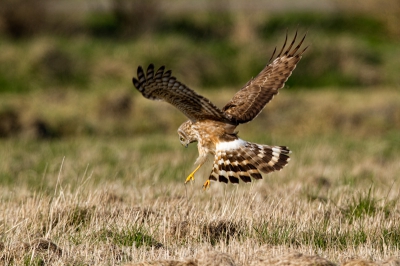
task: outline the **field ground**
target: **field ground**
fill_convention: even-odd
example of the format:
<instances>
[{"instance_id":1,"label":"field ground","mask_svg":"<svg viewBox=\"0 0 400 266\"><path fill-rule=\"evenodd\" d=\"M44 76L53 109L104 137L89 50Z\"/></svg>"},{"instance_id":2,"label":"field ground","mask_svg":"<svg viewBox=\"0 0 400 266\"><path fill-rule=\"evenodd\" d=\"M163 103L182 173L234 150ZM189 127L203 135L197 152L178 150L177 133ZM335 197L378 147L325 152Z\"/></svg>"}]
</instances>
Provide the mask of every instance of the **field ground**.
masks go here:
<instances>
[{"instance_id":1,"label":"field ground","mask_svg":"<svg viewBox=\"0 0 400 266\"><path fill-rule=\"evenodd\" d=\"M19 122L14 126L7 124L0 125L4 138L0 139L0 262L13 265L40 265L48 261L55 265L118 265L153 260L184 260L198 258L190 263L206 264L205 260L211 258L216 265L215 252L226 253L228 265L252 265L272 263L270 258L298 251L305 255L288 255L315 265L330 265L324 258L339 265L353 259L376 261L388 261L386 265L399 265L400 247L400 163L400 96L397 90L384 88L358 90L283 91L254 122L239 128L241 138L254 142L288 146L293 151L289 165L280 172L266 175L263 180L238 186L213 182L206 192L200 188L211 170L205 165L192 183L184 186L183 181L192 168L198 151L194 144L187 149L180 146L175 130L185 117L166 104L158 104L141 98L135 93L127 93L129 108L106 113L101 106L114 102L116 96L108 92L94 96L87 91L70 91L64 94L37 92L25 95L5 94L0 103L3 118L14 114ZM224 90L204 93L220 106L231 97L232 90ZM315 254L321 257L306 257Z\"/></svg>"},{"instance_id":2,"label":"field ground","mask_svg":"<svg viewBox=\"0 0 400 266\"><path fill-rule=\"evenodd\" d=\"M399 0L364 1L362 6L355 2L338 0L314 3L306 1L271 3L267 1L174 1L164 6L149 0L59 1L5 0L0 5L0 265L121 265L132 263L174 265L258 265L262 264L321 265L343 264L352 265L400 265L400 208L399 204L400 142L400 55ZM183 182L194 167L197 151L195 144L185 150L179 143L176 129L186 118L171 106L148 101L133 89L130 79L139 65L166 65L178 79L221 106L231 98L237 86L246 82L264 67L274 48L282 45L287 31L290 40L297 30L300 36L308 32L304 45L309 48L283 90L253 122L239 127L239 134L243 139L258 143L290 146L292 159L282 172L266 175L263 180L237 186L215 183L205 192L201 188L210 171L211 162L198 173L194 182L185 186Z\"/></svg>"}]
</instances>

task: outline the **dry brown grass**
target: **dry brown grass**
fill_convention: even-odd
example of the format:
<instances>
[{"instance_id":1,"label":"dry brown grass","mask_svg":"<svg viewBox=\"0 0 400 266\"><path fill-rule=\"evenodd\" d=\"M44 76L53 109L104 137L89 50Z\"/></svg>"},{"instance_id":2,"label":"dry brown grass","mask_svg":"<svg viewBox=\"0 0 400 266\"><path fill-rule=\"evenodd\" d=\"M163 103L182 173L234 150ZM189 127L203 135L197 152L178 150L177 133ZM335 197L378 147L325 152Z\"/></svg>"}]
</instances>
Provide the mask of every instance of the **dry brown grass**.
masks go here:
<instances>
[{"instance_id":1,"label":"dry brown grass","mask_svg":"<svg viewBox=\"0 0 400 266\"><path fill-rule=\"evenodd\" d=\"M149 262L141 265L221 265L222 261L228 265L334 265L326 259L337 262L345 261L354 256L382 260L391 256L398 256L398 250L392 242L380 250L374 243L379 237L375 232L384 228L392 230L398 216L395 212L384 222L381 212L371 217L366 217L352 224L341 221L343 214L340 210L346 206L345 199L349 197L344 193L347 189L339 186L328 193L341 194L338 199L339 207L332 198L326 204L318 200L311 202L303 195L302 186L296 181L292 184L285 184L279 188L279 184L269 184L264 181L238 189L223 186L215 183L209 192L205 193L195 184L185 189L183 185L168 186L164 188L157 186L138 188L131 187L124 188L115 184L102 185L104 191L110 185L121 195L125 190L133 191L135 195L125 196L122 201L115 196L105 197L106 192L95 189L85 188L86 192L80 191L58 190L55 196L34 196L28 191L19 190L17 198L4 191L8 198L2 205L2 232L6 235L2 259L19 265L29 258L33 258L60 265L71 263L96 265L119 264L125 261ZM325 249L318 248L312 243L305 242L304 233L312 234L313 227L322 227L320 221L326 220L328 216L330 221L326 232L328 240L330 230L350 230L344 237L351 238L351 231L361 227L372 237L363 244L343 246L336 250L334 243ZM293 230L285 232L290 236L281 235L281 240L262 240L255 228L266 223L271 223L270 230ZM136 247L134 243L128 241L137 228L145 238L139 238L144 244ZM270 242L282 241L282 244L259 245ZM287 222L295 224L285 228ZM186 189L191 196L186 197ZM311 255L316 253L320 256Z\"/></svg>"},{"instance_id":2,"label":"dry brown grass","mask_svg":"<svg viewBox=\"0 0 400 266\"><path fill-rule=\"evenodd\" d=\"M238 186L213 183L208 191L202 191L201 186L208 172L205 168L196 178L195 182L185 186L182 181L190 171L197 152L196 147L181 148L173 130L166 129L164 134L142 135L135 131L130 138L88 137L83 133L80 137L41 141L21 137L1 140L0 185L0 259L2 264L25 265L122 265L128 263L139 265L332 265L336 264L359 265L398 265L400 239L399 164L397 125L399 96L394 90L382 91L361 95L355 92L315 92L283 93L252 123L240 129L240 135L245 139L268 144L289 145L293 151L291 163L281 172L265 176L263 180ZM126 117L116 124L130 119L138 124L146 111L153 113L159 108L164 112L153 122L156 126L169 122L172 129L183 120L182 116L166 105L160 107L152 102L133 98L132 113L121 115ZM79 117L96 128L102 129L105 125L96 120L101 108L84 116L87 108L61 107L48 116L49 121L64 116ZM94 107L100 102L119 103L119 98L100 97L93 99L84 93L76 95L70 94L64 98L65 103L76 99L78 106L87 100L87 106ZM37 111L40 101L33 96L25 110ZM22 106L25 99L8 97L8 106ZM225 102L231 92L223 92L215 102ZM341 117L345 122L334 124L333 117ZM50 101L46 108L56 108L57 104ZM124 130L131 133L129 124ZM358 117L355 123L351 117Z\"/></svg>"},{"instance_id":3,"label":"dry brown grass","mask_svg":"<svg viewBox=\"0 0 400 266\"><path fill-rule=\"evenodd\" d=\"M319 256L315 255L312 256L294 252L278 256L272 255L270 251L274 249L270 247L257 255L261 255L260 257L256 256L248 261L248 265L255 266L268 266L266 265L277 266L335 266L336 264ZM165 260L149 261L131 264L125 264L125 266L215 266L219 265L228 266L242 265L235 262L232 256L225 253L215 252L199 252L196 259L178 260ZM400 259L392 258L385 261L373 262L368 260L356 259L350 260L340 265L343 266L395 266L400 265Z\"/></svg>"}]
</instances>

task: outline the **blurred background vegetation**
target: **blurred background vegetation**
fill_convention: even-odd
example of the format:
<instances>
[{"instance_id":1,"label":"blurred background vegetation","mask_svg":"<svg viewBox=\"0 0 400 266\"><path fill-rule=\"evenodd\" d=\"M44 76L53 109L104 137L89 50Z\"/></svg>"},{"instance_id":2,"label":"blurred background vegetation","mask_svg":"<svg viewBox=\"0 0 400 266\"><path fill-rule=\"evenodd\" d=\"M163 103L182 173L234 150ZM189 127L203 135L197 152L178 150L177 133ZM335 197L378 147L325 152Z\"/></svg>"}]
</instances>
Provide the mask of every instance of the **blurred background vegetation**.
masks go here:
<instances>
[{"instance_id":1,"label":"blurred background vegetation","mask_svg":"<svg viewBox=\"0 0 400 266\"><path fill-rule=\"evenodd\" d=\"M183 118L179 115L179 122L175 123L161 117L152 122L154 126L145 120L149 112L158 115L156 108L141 106L138 93L134 93L131 79L135 74L138 65L146 66L150 63L165 65L184 83L194 89L212 93L225 89L231 91L225 100L262 69L268 61L275 46L281 47L287 30L291 39L297 29L300 35L309 32L305 44L310 46L299 66L288 81L285 90L291 91L306 90L355 90L362 93L384 87L398 89L400 84L400 2L396 0L381 0L352 1L336 0L310 1L246 1L232 0L216 1L206 0L202 1L108 0L97 1L83 0L56 1L44 0L3 0L0 5L0 137L21 136L44 138L99 134L125 135L147 133L157 129L174 132ZM392 115L399 110L392 106L388 112Z\"/></svg>"},{"instance_id":2,"label":"blurred background vegetation","mask_svg":"<svg viewBox=\"0 0 400 266\"><path fill-rule=\"evenodd\" d=\"M143 254L141 258L164 255L182 257L201 247L233 252L240 250L242 260L257 251L257 243L270 247L277 245L302 252L344 258L364 256L376 260L399 252L400 94L400 0L168 0L0 0L0 261L5 258L1 252L15 246L26 255L25 265L31 265L37 250L24 251L28 242L39 237L51 240L63 249L62 259L69 265L90 265L99 260L110 265L126 259L124 254ZM182 82L222 107L250 78L256 76L268 62L275 47L281 48L287 31L290 40L297 30L300 36L308 32L304 45L309 46L286 86L255 120L239 127L240 138L257 143L289 146L293 153L288 168L250 186L212 185L210 193L201 193L200 189L212 166L212 162L202 167L193 186L183 186L184 179L193 169L193 163L198 155L196 144L185 150L179 143L176 129L187 118L172 106L144 99L134 88L131 81L139 65L165 65ZM149 245L129 250L137 233L132 229L136 224L148 242L159 241L165 246L159 252ZM221 221L222 231L208 241L203 229L217 232ZM110 243L125 236L129 243ZM312 216L314 223L297 223ZM259 201L266 209L253 208ZM175 226L177 233L166 233ZM256 242L243 242L254 237ZM228 243L220 235L227 236Z\"/></svg>"}]
</instances>

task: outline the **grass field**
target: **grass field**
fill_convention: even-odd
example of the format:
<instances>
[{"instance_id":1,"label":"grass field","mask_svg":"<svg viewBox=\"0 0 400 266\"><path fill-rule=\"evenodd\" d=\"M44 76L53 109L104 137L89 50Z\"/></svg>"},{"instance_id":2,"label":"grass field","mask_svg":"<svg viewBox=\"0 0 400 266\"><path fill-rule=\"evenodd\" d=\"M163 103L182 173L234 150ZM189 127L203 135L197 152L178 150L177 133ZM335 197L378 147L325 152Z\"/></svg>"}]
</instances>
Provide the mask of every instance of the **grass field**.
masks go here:
<instances>
[{"instance_id":1,"label":"grass field","mask_svg":"<svg viewBox=\"0 0 400 266\"><path fill-rule=\"evenodd\" d=\"M11 0L0 4L0 265L180 265L400 265L400 133L400 60L398 0L364 1L362 6L340 0L331 2L330 10L304 10L288 2L290 12L277 12L264 0L262 7L243 2L243 9L236 6L240 1L225 1L214 5L214 1L173 1L164 6L155 1L129 1L121 0L99 1L60 1L68 5L58 9L54 1ZM150 63L172 69L174 76L221 107L230 99L236 90L264 67L275 46L281 47L287 31L290 40L297 30L300 36L308 32L305 43L309 48L283 90L253 122L239 127L240 138L256 143L288 146L293 151L289 165L281 172L266 175L263 180L239 185L212 183L209 190L203 192L202 185L211 171L211 161L199 171L194 182L184 185L185 178L193 170L197 152L196 144L186 149L180 146L176 130L186 118L171 106L146 100L133 88L130 80L139 65L146 66Z\"/></svg>"},{"instance_id":2,"label":"grass field","mask_svg":"<svg viewBox=\"0 0 400 266\"><path fill-rule=\"evenodd\" d=\"M179 144L176 129L185 117L165 103L161 105L141 98L137 93L117 89L117 96L106 91L94 94L89 91L71 91L64 93L34 92L24 95L4 94L0 103L1 114L15 114L19 121L15 126L0 125L7 138L0 139L0 263L14 265L42 265L46 262L56 265L119 265L155 260L186 260L186 265L216 265L225 258L219 253L225 253L226 265L267 265L287 260L307 262L311 265L330 265L328 261L338 264L357 259L398 265L400 253L400 179L400 96L397 89L376 88L360 90L283 91L254 122L239 128L242 139L265 144L288 145L293 152L291 161L283 171L264 176L264 180L238 185L215 183L205 192L201 188L210 171L210 166L204 166L192 183L184 186L185 177L192 171L198 148L192 144L187 150ZM234 91L225 89L204 93L220 106L229 99ZM120 103L118 94L129 103L127 108L109 108L111 115L101 108L106 104ZM300 251L304 256L292 254Z\"/></svg>"}]
</instances>

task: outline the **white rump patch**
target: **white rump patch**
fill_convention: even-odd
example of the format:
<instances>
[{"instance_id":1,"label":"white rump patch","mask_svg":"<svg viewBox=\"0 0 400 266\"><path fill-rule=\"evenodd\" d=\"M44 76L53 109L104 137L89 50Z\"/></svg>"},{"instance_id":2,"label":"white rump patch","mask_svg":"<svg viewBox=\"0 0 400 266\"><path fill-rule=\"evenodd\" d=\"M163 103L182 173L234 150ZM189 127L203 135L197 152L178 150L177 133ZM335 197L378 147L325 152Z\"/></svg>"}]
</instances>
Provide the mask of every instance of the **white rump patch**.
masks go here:
<instances>
[{"instance_id":1,"label":"white rump patch","mask_svg":"<svg viewBox=\"0 0 400 266\"><path fill-rule=\"evenodd\" d=\"M221 142L216 145L216 150L223 150L225 151L238 149L240 147L245 146L246 143L247 142L241 139L237 139L237 140L226 142Z\"/></svg>"}]
</instances>

